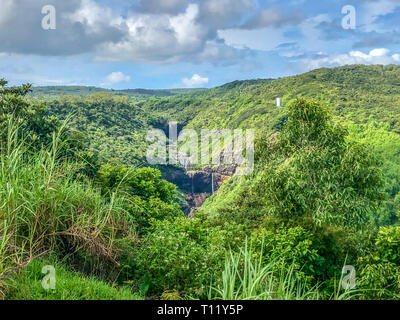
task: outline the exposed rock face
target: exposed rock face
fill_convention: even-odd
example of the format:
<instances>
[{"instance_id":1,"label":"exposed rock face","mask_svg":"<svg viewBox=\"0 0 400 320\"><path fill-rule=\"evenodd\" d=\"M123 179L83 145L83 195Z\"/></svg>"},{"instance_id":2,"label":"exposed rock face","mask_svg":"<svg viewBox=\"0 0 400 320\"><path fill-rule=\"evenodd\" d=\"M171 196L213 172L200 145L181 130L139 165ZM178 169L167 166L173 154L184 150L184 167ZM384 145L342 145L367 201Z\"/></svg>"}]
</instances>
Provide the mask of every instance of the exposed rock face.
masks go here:
<instances>
[{"instance_id":1,"label":"exposed rock face","mask_svg":"<svg viewBox=\"0 0 400 320\"><path fill-rule=\"evenodd\" d=\"M181 208L188 215L189 215L203 204L207 198L208 198L215 192L235 173L236 167L232 166L220 166L218 167L206 167L197 171L193 170L185 172L182 168L182 170L178 169L170 172L163 177L167 180L177 185L179 189L186 193L187 197L186 196L187 205Z\"/></svg>"},{"instance_id":2,"label":"exposed rock face","mask_svg":"<svg viewBox=\"0 0 400 320\"><path fill-rule=\"evenodd\" d=\"M182 168L170 166L168 169L164 168L163 173L163 179L164 179L178 186L179 189L185 193L191 193L192 191L192 178L187 175L186 171Z\"/></svg>"},{"instance_id":3,"label":"exposed rock face","mask_svg":"<svg viewBox=\"0 0 400 320\"><path fill-rule=\"evenodd\" d=\"M206 200L208 198L211 196L211 193L196 193L194 194L188 194L186 199L188 203L188 207L185 213L189 216L193 216L193 214L196 210L197 209L201 207L202 205Z\"/></svg>"},{"instance_id":4,"label":"exposed rock face","mask_svg":"<svg viewBox=\"0 0 400 320\"><path fill-rule=\"evenodd\" d=\"M192 188L191 192L187 194L188 207L184 212L192 217L197 208L200 208L204 202L224 184L230 177L234 175L236 168L232 167L227 167L221 166L216 168L206 167L200 171L188 171L187 174L192 180Z\"/></svg>"}]
</instances>

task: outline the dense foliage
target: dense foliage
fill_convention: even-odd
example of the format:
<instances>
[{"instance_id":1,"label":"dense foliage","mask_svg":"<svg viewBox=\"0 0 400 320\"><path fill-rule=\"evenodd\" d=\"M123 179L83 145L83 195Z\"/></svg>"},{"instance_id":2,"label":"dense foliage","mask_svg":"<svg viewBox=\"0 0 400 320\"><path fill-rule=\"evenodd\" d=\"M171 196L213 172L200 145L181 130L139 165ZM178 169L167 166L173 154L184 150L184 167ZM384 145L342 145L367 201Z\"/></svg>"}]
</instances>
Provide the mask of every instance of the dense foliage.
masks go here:
<instances>
[{"instance_id":1,"label":"dense foliage","mask_svg":"<svg viewBox=\"0 0 400 320\"><path fill-rule=\"evenodd\" d=\"M8 88L6 81L0 81L0 158L0 295L7 299L135 299L143 298L192 299L400 299L400 177L399 94L400 74L397 66L348 66L334 69L323 69L284 79L235 82L215 89L135 98L124 92L103 92L94 88L42 88L29 98L30 85ZM254 172L248 176L233 176L189 219L179 208L177 187L162 179L160 170L145 165L146 131L153 126L164 130L171 119L189 128L256 128L257 132ZM57 289L48 292L41 287L41 267L53 264L57 271ZM344 289L341 283L343 265L352 265L356 270L356 288ZM286 107L277 109L274 99L281 95ZM59 90L71 91L75 96L56 96Z\"/></svg>"}]
</instances>

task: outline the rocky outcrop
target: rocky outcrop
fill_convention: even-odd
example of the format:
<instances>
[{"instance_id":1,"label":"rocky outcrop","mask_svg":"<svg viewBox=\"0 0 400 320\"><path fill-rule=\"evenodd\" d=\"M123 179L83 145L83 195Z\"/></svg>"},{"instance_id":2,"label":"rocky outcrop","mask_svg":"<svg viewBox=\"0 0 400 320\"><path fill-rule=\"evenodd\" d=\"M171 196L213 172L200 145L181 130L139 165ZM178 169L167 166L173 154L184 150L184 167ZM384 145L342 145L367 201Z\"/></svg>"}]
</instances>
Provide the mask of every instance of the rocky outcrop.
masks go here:
<instances>
[{"instance_id":1,"label":"rocky outcrop","mask_svg":"<svg viewBox=\"0 0 400 320\"><path fill-rule=\"evenodd\" d=\"M200 170L190 170L186 171L182 168L176 167L169 167L168 170L164 170L163 174L163 178L172 183L178 186L178 188L186 194L186 198L187 204L182 207L182 210L188 215L203 204L205 200L218 190L230 177L234 175L236 168L233 166L225 166L211 167L207 166Z\"/></svg>"},{"instance_id":2,"label":"rocky outcrop","mask_svg":"<svg viewBox=\"0 0 400 320\"><path fill-rule=\"evenodd\" d=\"M187 171L187 176L192 180L191 192L188 193L186 199L188 204L184 211L188 216L192 216L196 210L201 207L204 202L224 184L228 179L234 175L236 168L234 167L221 166L217 167L206 167L202 170L196 171Z\"/></svg>"},{"instance_id":3,"label":"rocky outcrop","mask_svg":"<svg viewBox=\"0 0 400 320\"><path fill-rule=\"evenodd\" d=\"M193 217L196 210L201 207L204 202L213 194L210 193L197 193L193 194L188 194L186 198L188 205L185 211L186 215L190 216L188 217Z\"/></svg>"}]
</instances>

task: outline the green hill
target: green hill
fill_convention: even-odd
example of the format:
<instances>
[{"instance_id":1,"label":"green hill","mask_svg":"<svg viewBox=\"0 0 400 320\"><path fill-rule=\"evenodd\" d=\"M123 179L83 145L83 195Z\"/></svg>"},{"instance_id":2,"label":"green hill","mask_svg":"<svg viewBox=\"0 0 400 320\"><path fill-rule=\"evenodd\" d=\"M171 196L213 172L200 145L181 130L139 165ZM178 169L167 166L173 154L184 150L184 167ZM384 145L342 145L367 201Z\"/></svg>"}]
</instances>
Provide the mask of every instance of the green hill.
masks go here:
<instances>
[{"instance_id":1,"label":"green hill","mask_svg":"<svg viewBox=\"0 0 400 320\"><path fill-rule=\"evenodd\" d=\"M276 105L276 98L281 96L284 106L290 100L299 96L310 98L316 98L322 102L328 104L335 116L346 118L358 123L364 123L371 119L388 124L391 130L400 131L400 67L395 65L383 66L377 65L373 66L353 65L329 69L319 69L300 75L273 80L238 81L185 97L174 97L150 99L140 103L145 108L168 119L181 121L194 128L267 128L271 129L281 111Z\"/></svg>"},{"instance_id":2,"label":"green hill","mask_svg":"<svg viewBox=\"0 0 400 320\"><path fill-rule=\"evenodd\" d=\"M169 121L179 121L182 127L201 129L212 128L255 128L257 136L274 132L284 118L284 108L276 108L276 97L282 97L283 107L292 99L299 97L314 98L329 107L337 121L349 121L360 124L365 124L375 121L389 131L400 132L400 67L395 65L383 66L352 65L331 69L321 69L295 76L278 79L236 81L216 88L199 90L186 90L182 89L142 91L138 89L114 91L91 87L50 87L34 88L33 96L47 95L46 103L50 114L62 119L66 118L69 114L73 114L71 125L76 129L84 133L90 147L101 153L102 158L106 161L112 158L127 164L146 165L145 155L147 147L146 134L151 127L167 130Z\"/></svg>"}]
</instances>

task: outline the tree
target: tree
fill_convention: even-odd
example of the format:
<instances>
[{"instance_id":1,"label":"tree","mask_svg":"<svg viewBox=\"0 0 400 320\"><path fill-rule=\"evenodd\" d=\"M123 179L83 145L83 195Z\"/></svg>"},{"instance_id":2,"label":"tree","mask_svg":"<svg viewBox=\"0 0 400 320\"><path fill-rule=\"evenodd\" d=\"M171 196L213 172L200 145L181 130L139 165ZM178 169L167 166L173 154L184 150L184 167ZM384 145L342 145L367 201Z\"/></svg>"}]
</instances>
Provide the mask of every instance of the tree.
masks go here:
<instances>
[{"instance_id":1,"label":"tree","mask_svg":"<svg viewBox=\"0 0 400 320\"><path fill-rule=\"evenodd\" d=\"M140 228L139 232L149 227L151 219L160 220L166 220L175 218L179 216L183 216L183 213L176 202L177 194L176 186L166 181L161 178L161 173L158 169L148 168L128 168L121 164L111 164L102 165L97 175L97 180L104 194L109 195L114 192L127 195L129 198L129 204L126 209L134 218Z\"/></svg>"},{"instance_id":2,"label":"tree","mask_svg":"<svg viewBox=\"0 0 400 320\"><path fill-rule=\"evenodd\" d=\"M287 108L288 119L281 132L275 140L264 139L258 144L256 157L261 165L259 170L253 178L255 182L248 191L253 197L245 197L243 201L252 207L255 202L262 206L264 213L277 216L285 220L300 217L310 217L318 224L325 222L339 225L360 227L375 217L378 209L384 199L384 184L379 162L371 152L364 146L346 139L347 131L339 125L334 123L330 114L327 109L314 100L297 99L291 102Z\"/></svg>"},{"instance_id":3,"label":"tree","mask_svg":"<svg viewBox=\"0 0 400 320\"><path fill-rule=\"evenodd\" d=\"M17 124L19 128L19 133L24 135L25 141L33 147L37 147L44 144L48 144L52 138L52 134L56 129L58 127L59 123L56 117L48 117L43 103L32 103L24 97L31 91L31 84L24 84L19 87L7 87L8 82L4 79L0 79L0 124L1 140L4 144L6 140L7 128L9 120L12 118L13 122Z\"/></svg>"}]
</instances>

